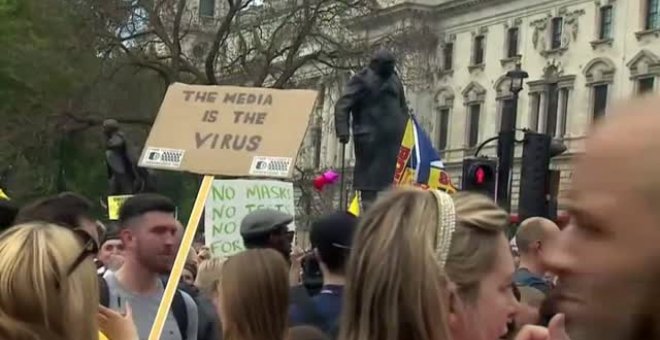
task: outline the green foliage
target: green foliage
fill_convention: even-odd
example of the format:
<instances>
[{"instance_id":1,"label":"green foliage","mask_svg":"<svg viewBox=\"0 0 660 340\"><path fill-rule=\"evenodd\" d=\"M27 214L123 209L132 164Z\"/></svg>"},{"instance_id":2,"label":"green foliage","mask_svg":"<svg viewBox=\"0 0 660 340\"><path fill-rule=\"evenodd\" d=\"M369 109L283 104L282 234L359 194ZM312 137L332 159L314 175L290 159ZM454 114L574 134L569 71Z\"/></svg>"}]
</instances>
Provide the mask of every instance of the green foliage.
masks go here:
<instances>
[{"instance_id":1,"label":"green foliage","mask_svg":"<svg viewBox=\"0 0 660 340\"><path fill-rule=\"evenodd\" d=\"M263 1L251 8L252 0L228 2L246 6L232 6L218 22L202 25L207 32L199 32L199 24L192 21L194 13L186 13L186 0L169 1L79 0L0 0L0 118L3 128L0 134L0 186L19 203L41 196L67 190L79 192L97 202L105 193L107 185L103 139L100 126L105 118L117 119L133 145L140 150L169 81L181 81L208 84L249 84L279 88L291 87L309 80L304 72L329 72L349 68L354 57L363 55L363 45L357 45L345 22L371 8L370 2L325 0L308 2L277 2L278 6L268 6ZM156 172L159 191L173 198L179 206L182 220L186 221L197 191L200 177L188 174ZM185 45L199 46L201 58L189 56Z\"/></svg>"},{"instance_id":2,"label":"green foliage","mask_svg":"<svg viewBox=\"0 0 660 340\"><path fill-rule=\"evenodd\" d=\"M86 19L70 0L0 0L0 46L4 46L0 58L0 117L3 128L0 137L0 187L6 190L11 198L21 204L38 197L64 191L73 191L83 194L96 203L99 216L104 215L100 202L107 189L107 171L104 158L104 141L100 125L104 118L114 118L119 120L127 136L139 151L165 91L165 85L155 74L124 66L126 62L98 54L96 48L95 23ZM179 207L182 221L187 221L198 186L197 176L187 174L155 172L160 192L174 199Z\"/></svg>"},{"instance_id":3,"label":"green foliage","mask_svg":"<svg viewBox=\"0 0 660 340\"><path fill-rule=\"evenodd\" d=\"M61 136L56 113L67 105L67 100L96 73L98 62L84 35L79 23L66 7L54 0L24 0L20 1L4 1L0 7L0 43L4 51L0 55L0 116L7 128L0 137L1 148L0 159L3 168L29 167L29 173L13 169L12 173L18 174L16 180L21 187L31 187L31 190L18 190L14 196L20 197L31 197L54 190L56 185L53 174L57 173L58 165L54 155Z\"/></svg>"}]
</instances>

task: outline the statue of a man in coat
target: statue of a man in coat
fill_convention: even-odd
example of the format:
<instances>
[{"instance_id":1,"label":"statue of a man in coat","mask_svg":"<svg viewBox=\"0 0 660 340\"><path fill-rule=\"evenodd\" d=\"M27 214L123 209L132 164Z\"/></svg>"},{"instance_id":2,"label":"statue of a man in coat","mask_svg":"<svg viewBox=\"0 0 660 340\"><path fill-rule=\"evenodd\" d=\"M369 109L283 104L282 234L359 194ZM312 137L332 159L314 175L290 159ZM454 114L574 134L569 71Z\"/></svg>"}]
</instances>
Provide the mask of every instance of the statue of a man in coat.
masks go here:
<instances>
[{"instance_id":1,"label":"statue of a man in coat","mask_svg":"<svg viewBox=\"0 0 660 340\"><path fill-rule=\"evenodd\" d=\"M149 173L144 169L137 167L137 160L130 147L126 138L120 130L117 121L110 119L103 122L103 129L106 145L105 155L108 174L108 196L119 195L133 194L145 191L148 187Z\"/></svg>"},{"instance_id":2,"label":"statue of a man in coat","mask_svg":"<svg viewBox=\"0 0 660 340\"><path fill-rule=\"evenodd\" d=\"M380 50L372 58L369 65L351 78L335 107L335 122L336 134L340 142L345 145L349 140L349 131L352 127L356 161L354 170L353 187L359 192L361 204L364 210L375 200L378 193L392 185L398 155L403 135L409 115L402 83L395 71L395 59L393 54L386 50Z\"/></svg>"}]
</instances>

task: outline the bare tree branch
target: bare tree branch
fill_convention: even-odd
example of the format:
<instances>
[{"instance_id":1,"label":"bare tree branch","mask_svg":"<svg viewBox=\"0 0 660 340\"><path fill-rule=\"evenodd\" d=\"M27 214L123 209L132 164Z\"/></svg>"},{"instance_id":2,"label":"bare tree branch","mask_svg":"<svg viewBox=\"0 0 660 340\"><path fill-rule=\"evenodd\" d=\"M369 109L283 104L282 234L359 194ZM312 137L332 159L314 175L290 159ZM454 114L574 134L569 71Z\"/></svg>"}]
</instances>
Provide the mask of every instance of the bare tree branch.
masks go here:
<instances>
[{"instance_id":1,"label":"bare tree branch","mask_svg":"<svg viewBox=\"0 0 660 340\"><path fill-rule=\"evenodd\" d=\"M346 22L355 16L367 13L371 10L372 2L361 0L301 0L282 3L257 3L253 0L225 0L221 16L215 21L212 29L208 20L200 21L187 0L132 0L122 15L102 14L98 16L113 18L107 35L115 37L105 37L107 48L103 49L105 55L112 56L118 49L130 64L155 71L165 80L171 82L181 79L203 84L250 84L254 86L284 87L291 86L302 68L324 74L354 68L357 61L362 59L366 45L356 40L357 35L347 27ZM188 56L194 46L201 46L194 58ZM123 32L117 40L119 28Z\"/></svg>"},{"instance_id":2,"label":"bare tree branch","mask_svg":"<svg viewBox=\"0 0 660 340\"><path fill-rule=\"evenodd\" d=\"M215 74L216 67L216 60L221 45L225 43L228 36L229 36L231 25L238 12L244 9L251 4L254 0L227 0L229 6L229 10L220 26L216 32L209 52L206 58L205 65L205 71L209 84L217 84L217 78Z\"/></svg>"},{"instance_id":3,"label":"bare tree branch","mask_svg":"<svg viewBox=\"0 0 660 340\"><path fill-rule=\"evenodd\" d=\"M187 0L178 0L173 24L172 33L173 42L171 51L172 59L172 70L179 70L179 63L181 59L181 37L180 32L181 26L181 22L186 4Z\"/></svg>"}]
</instances>

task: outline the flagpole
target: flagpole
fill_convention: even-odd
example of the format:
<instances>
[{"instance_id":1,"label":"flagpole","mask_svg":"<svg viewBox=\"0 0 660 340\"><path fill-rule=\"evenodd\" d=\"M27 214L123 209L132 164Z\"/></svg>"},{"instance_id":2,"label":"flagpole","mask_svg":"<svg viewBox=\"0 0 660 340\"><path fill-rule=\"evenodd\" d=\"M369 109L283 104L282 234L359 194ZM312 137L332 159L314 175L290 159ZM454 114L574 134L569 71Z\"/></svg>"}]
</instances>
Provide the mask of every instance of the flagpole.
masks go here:
<instances>
[{"instance_id":1,"label":"flagpole","mask_svg":"<svg viewBox=\"0 0 660 340\"><path fill-rule=\"evenodd\" d=\"M341 151L340 155L341 159L341 167L340 186L339 209L337 210L342 210L346 209L345 202L345 189L344 191L345 183L345 157L346 145L345 143L341 143Z\"/></svg>"}]
</instances>

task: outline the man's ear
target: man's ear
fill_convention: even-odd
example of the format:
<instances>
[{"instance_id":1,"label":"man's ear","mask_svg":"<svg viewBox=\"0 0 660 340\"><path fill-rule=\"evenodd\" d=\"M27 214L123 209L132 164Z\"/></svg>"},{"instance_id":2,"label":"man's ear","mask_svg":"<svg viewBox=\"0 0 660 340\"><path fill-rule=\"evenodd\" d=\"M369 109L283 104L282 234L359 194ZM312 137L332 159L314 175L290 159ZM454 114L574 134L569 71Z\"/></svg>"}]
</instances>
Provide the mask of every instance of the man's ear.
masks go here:
<instances>
[{"instance_id":1,"label":"man's ear","mask_svg":"<svg viewBox=\"0 0 660 340\"><path fill-rule=\"evenodd\" d=\"M533 247L536 251L537 252L541 252L543 247L542 246L542 242L539 240L538 240L533 243Z\"/></svg>"},{"instance_id":2,"label":"man's ear","mask_svg":"<svg viewBox=\"0 0 660 340\"><path fill-rule=\"evenodd\" d=\"M125 248L129 248L127 247L134 242L134 236L133 232L134 231L129 228L124 228L119 232L119 236Z\"/></svg>"}]
</instances>

